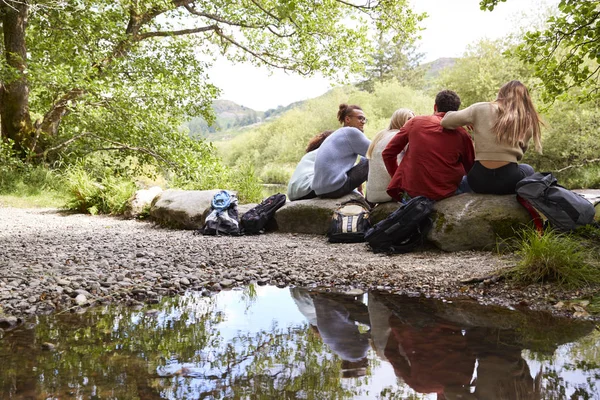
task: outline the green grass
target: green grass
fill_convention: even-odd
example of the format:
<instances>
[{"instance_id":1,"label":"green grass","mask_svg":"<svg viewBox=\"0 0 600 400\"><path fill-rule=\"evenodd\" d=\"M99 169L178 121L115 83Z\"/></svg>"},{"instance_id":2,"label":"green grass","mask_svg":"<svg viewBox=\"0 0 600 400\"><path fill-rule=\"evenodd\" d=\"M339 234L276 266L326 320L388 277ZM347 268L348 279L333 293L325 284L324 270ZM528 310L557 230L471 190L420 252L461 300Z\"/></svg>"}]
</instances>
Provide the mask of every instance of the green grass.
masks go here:
<instances>
[{"instance_id":1,"label":"green grass","mask_svg":"<svg viewBox=\"0 0 600 400\"><path fill-rule=\"evenodd\" d=\"M61 208L65 202L65 197L61 194L53 191L49 191L33 195L22 195L6 194L0 195L0 207L29 208Z\"/></svg>"},{"instance_id":2,"label":"green grass","mask_svg":"<svg viewBox=\"0 0 600 400\"><path fill-rule=\"evenodd\" d=\"M576 288L593 284L600 283L600 264L598 260L597 246L590 245L590 241L577 234L561 233L548 229L541 235L534 229L528 228L519 232L518 237L511 249L520 259L516 266L504 273L507 278L525 284L551 282L566 288Z\"/></svg>"}]
</instances>

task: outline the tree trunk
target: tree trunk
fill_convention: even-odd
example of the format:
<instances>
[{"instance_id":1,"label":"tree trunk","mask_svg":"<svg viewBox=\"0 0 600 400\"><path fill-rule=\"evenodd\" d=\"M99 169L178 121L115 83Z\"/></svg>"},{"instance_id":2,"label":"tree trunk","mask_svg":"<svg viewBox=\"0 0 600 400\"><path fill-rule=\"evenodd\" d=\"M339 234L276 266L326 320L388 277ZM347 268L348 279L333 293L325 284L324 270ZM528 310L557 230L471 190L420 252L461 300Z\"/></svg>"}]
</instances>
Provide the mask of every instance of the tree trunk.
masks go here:
<instances>
[{"instance_id":1,"label":"tree trunk","mask_svg":"<svg viewBox=\"0 0 600 400\"><path fill-rule=\"evenodd\" d=\"M3 140L8 139L14 140L16 150L25 156L25 152L32 144L34 132L29 111L29 86L26 77L23 73L26 68L26 30L29 7L26 1L2 1L0 8L2 16L2 26L4 46L4 56L9 66L15 69L16 76L0 84L0 116L1 120L0 127Z\"/></svg>"}]
</instances>

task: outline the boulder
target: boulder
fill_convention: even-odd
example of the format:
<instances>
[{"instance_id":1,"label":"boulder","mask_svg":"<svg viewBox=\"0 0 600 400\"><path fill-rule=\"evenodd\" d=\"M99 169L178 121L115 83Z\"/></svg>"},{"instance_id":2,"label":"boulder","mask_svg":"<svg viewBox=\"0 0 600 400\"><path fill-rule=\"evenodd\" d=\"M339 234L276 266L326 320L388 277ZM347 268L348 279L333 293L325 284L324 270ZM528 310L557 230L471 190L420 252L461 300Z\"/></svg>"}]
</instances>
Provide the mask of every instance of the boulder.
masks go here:
<instances>
[{"instance_id":1,"label":"boulder","mask_svg":"<svg viewBox=\"0 0 600 400\"><path fill-rule=\"evenodd\" d=\"M169 189L161 193L155 197L150 210L150 215L154 221L163 226L172 228L185 229L200 229L204 224L204 219L210 207L212 199L221 189L207 190L202 191L196 190L177 190Z\"/></svg>"},{"instance_id":2,"label":"boulder","mask_svg":"<svg viewBox=\"0 0 600 400\"><path fill-rule=\"evenodd\" d=\"M435 203L433 216L433 226L427 236L428 240L432 242L439 248L446 251L479 250L491 250L497 245L497 241L515 236L515 230L530 223L531 219L530 215L518 202L515 195L488 195L468 193L448 198Z\"/></svg>"},{"instance_id":3,"label":"boulder","mask_svg":"<svg viewBox=\"0 0 600 400\"><path fill-rule=\"evenodd\" d=\"M370 214L370 222L374 225L388 217L391 213L398 209L402 204L395 201L391 201L393 202L378 203L372 210Z\"/></svg>"},{"instance_id":4,"label":"boulder","mask_svg":"<svg viewBox=\"0 0 600 400\"><path fill-rule=\"evenodd\" d=\"M124 214L125 218L136 218L140 216L145 210L145 209L150 207L152 202L157 195L163 191L159 186L154 186L147 189L142 189L137 191L132 197L129 201L128 207Z\"/></svg>"},{"instance_id":5,"label":"boulder","mask_svg":"<svg viewBox=\"0 0 600 400\"><path fill-rule=\"evenodd\" d=\"M340 205L343 202L352 199L365 199L357 194L350 194L341 198L335 199L324 199L318 198L307 200L302 200L289 202L277 211L275 215L275 221L280 232L309 234L317 234L321 235L326 234L329 228L333 213Z\"/></svg>"}]
</instances>

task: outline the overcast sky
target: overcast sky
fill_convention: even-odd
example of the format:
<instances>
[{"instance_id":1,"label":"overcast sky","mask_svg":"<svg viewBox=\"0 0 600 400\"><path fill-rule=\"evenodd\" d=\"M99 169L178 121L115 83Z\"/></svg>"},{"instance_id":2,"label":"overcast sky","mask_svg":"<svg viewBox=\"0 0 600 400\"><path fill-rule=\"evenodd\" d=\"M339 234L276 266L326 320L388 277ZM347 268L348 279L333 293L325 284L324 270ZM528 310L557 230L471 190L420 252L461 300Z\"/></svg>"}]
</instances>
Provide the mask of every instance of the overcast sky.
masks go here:
<instances>
[{"instance_id":1,"label":"overcast sky","mask_svg":"<svg viewBox=\"0 0 600 400\"><path fill-rule=\"evenodd\" d=\"M479 39L486 38L494 39L505 36L517 27L523 25L523 21L532 18L548 5L556 5L559 0L509 0L505 3L500 3L492 13L479 10L479 0L410 0L415 11L428 13L429 17L423 22L419 49L424 55L423 63L446 57L461 57L468 46ZM280 105L285 106L296 101L317 97L331 88L332 83L321 77L306 78L278 71L273 72L270 76L268 71L243 64L234 65L225 61L218 61L210 72L211 81L223 91L220 97L254 109L263 111Z\"/></svg>"}]
</instances>

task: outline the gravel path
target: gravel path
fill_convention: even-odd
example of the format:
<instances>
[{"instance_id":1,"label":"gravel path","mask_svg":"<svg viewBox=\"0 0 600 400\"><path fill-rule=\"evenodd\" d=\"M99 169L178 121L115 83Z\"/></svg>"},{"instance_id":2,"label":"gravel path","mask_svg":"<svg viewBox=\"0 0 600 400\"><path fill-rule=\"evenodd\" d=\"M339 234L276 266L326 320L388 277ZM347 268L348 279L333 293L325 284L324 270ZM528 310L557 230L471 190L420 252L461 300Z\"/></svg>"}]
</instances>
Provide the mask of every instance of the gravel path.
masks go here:
<instances>
[{"instance_id":1,"label":"gravel path","mask_svg":"<svg viewBox=\"0 0 600 400\"><path fill-rule=\"evenodd\" d=\"M461 284L461 280L488 275L511 261L486 252L471 252L445 253L432 249L401 255L388 256L370 253L365 244L330 244L320 236L271 233L257 236L233 237L207 237L186 231L164 229L147 222L120 219L112 217L62 214L53 209L21 209L0 207L0 310L5 326L29 315L114 301L136 304L140 302L157 303L159 296L181 293L187 290L199 290L208 295L213 291L254 281L259 284L336 286L342 289L382 289L441 297L469 296L485 303L518 304L547 309L548 288L536 287L525 291L512 289L502 282L489 282L469 285Z\"/></svg>"}]
</instances>

